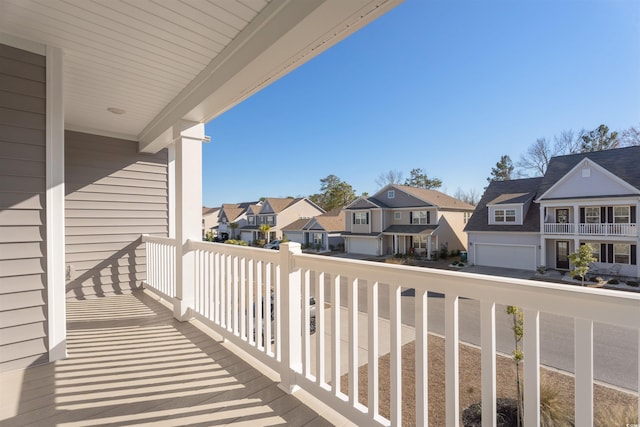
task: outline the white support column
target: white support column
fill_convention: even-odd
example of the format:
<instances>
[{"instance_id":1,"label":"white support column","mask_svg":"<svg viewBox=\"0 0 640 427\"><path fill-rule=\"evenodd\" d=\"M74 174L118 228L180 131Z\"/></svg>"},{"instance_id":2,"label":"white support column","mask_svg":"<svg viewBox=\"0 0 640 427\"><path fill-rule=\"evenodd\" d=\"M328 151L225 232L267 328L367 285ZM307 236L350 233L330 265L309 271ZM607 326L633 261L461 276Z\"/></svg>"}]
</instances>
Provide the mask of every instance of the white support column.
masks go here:
<instances>
[{"instance_id":1,"label":"white support column","mask_svg":"<svg viewBox=\"0 0 640 427\"><path fill-rule=\"evenodd\" d=\"M458 314L459 304L459 296L446 293L445 299L445 383L446 425L452 427L458 427L460 419L459 402L459 318Z\"/></svg>"},{"instance_id":2,"label":"white support column","mask_svg":"<svg viewBox=\"0 0 640 427\"><path fill-rule=\"evenodd\" d=\"M293 256L302 253L301 246L298 242L281 243L280 250L280 294L282 323L281 348L282 371L280 373L281 381L277 386L287 393L292 394L299 388L296 384L296 373L302 372L301 344L302 340L301 293L301 270L293 267ZM310 303L305 300L305 304Z\"/></svg>"},{"instance_id":3,"label":"white support column","mask_svg":"<svg viewBox=\"0 0 640 427\"><path fill-rule=\"evenodd\" d=\"M481 313L481 368L482 424L483 427L495 427L497 423L496 409L497 405L496 394L496 337L495 304L493 301L480 301Z\"/></svg>"},{"instance_id":4,"label":"white support column","mask_svg":"<svg viewBox=\"0 0 640 427\"><path fill-rule=\"evenodd\" d=\"M65 259L65 237L64 204L65 195L64 140L63 70L63 54L62 49L47 47L46 52L46 245L46 262L47 300L48 349L49 362L67 357L66 346Z\"/></svg>"},{"instance_id":5,"label":"white support column","mask_svg":"<svg viewBox=\"0 0 640 427\"><path fill-rule=\"evenodd\" d=\"M172 144L167 148L168 152L168 218L168 238L176 238L176 161L176 148L175 144Z\"/></svg>"},{"instance_id":6,"label":"white support column","mask_svg":"<svg viewBox=\"0 0 640 427\"><path fill-rule=\"evenodd\" d=\"M539 409L540 403L540 343L539 310L524 309L523 313L524 331L523 339L524 365L524 422L526 426L530 425L537 426L540 422L540 413Z\"/></svg>"},{"instance_id":7,"label":"white support column","mask_svg":"<svg viewBox=\"0 0 640 427\"><path fill-rule=\"evenodd\" d=\"M194 302L195 272L195 252L187 250L187 243L189 239L197 241L201 240L202 202L202 142L205 138L204 123L181 122L180 127L174 130L175 158L175 197L176 272L176 295L174 303L174 316L181 321L187 321L192 317L190 311Z\"/></svg>"},{"instance_id":8,"label":"white support column","mask_svg":"<svg viewBox=\"0 0 640 427\"><path fill-rule=\"evenodd\" d=\"M574 225L573 234L578 235L579 235L580 231L580 209L578 205L574 204L573 207L573 223Z\"/></svg>"},{"instance_id":9,"label":"white support column","mask_svg":"<svg viewBox=\"0 0 640 427\"><path fill-rule=\"evenodd\" d=\"M575 348L574 355L575 361L575 420L577 426L589 426L593 425L593 382L594 378L593 373L593 321L588 319L575 319Z\"/></svg>"}]
</instances>

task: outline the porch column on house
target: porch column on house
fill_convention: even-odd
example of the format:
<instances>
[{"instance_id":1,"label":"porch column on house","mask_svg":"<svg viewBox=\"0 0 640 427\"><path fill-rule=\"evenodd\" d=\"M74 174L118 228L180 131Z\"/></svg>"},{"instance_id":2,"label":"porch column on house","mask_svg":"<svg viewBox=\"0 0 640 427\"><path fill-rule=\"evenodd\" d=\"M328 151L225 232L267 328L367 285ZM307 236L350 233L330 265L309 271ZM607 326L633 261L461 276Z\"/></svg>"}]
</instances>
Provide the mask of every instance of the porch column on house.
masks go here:
<instances>
[{"instance_id":1,"label":"porch column on house","mask_svg":"<svg viewBox=\"0 0 640 427\"><path fill-rule=\"evenodd\" d=\"M193 307L194 299L195 275L195 252L187 250L188 239L200 241L202 210L202 143L205 138L204 124L191 122L181 122L180 127L174 129L175 159L175 205L176 263L176 294L174 304L174 317L181 321L188 321L191 317L190 308Z\"/></svg>"},{"instance_id":2,"label":"porch column on house","mask_svg":"<svg viewBox=\"0 0 640 427\"><path fill-rule=\"evenodd\" d=\"M547 267L546 250L546 240L544 236L540 236L540 265L546 267Z\"/></svg>"},{"instance_id":3,"label":"porch column on house","mask_svg":"<svg viewBox=\"0 0 640 427\"><path fill-rule=\"evenodd\" d=\"M432 255L431 257L432 251L432 236L430 235L428 235L427 246L427 259L430 260L432 259Z\"/></svg>"},{"instance_id":4,"label":"porch column on house","mask_svg":"<svg viewBox=\"0 0 640 427\"><path fill-rule=\"evenodd\" d=\"M572 205L573 211L573 234L578 235L579 235L580 225L580 210L578 205L576 204Z\"/></svg>"}]
</instances>

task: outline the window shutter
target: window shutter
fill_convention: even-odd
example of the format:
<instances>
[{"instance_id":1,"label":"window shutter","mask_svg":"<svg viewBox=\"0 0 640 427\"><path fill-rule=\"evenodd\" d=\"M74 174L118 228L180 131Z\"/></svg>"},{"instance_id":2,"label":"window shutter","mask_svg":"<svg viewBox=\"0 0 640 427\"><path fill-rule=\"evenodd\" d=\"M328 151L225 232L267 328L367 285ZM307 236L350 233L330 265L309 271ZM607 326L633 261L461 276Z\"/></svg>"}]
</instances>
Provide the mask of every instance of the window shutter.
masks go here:
<instances>
[{"instance_id":1,"label":"window shutter","mask_svg":"<svg viewBox=\"0 0 640 427\"><path fill-rule=\"evenodd\" d=\"M636 206L630 206L630 222L635 224L636 222L637 224L637 211Z\"/></svg>"},{"instance_id":2,"label":"window shutter","mask_svg":"<svg viewBox=\"0 0 640 427\"><path fill-rule=\"evenodd\" d=\"M427 224L430 224L431 223L430 218L430 211L427 211L427 215L426 220L427 220Z\"/></svg>"},{"instance_id":3,"label":"window shutter","mask_svg":"<svg viewBox=\"0 0 640 427\"><path fill-rule=\"evenodd\" d=\"M369 212L367 212L366 215L366 224L369 224Z\"/></svg>"},{"instance_id":4,"label":"window shutter","mask_svg":"<svg viewBox=\"0 0 640 427\"><path fill-rule=\"evenodd\" d=\"M614 255L613 244L607 244L607 256L608 254L607 261L609 263L614 263Z\"/></svg>"},{"instance_id":5,"label":"window shutter","mask_svg":"<svg viewBox=\"0 0 640 427\"><path fill-rule=\"evenodd\" d=\"M413 224L413 212L410 212L409 219L409 223L412 224Z\"/></svg>"},{"instance_id":6,"label":"window shutter","mask_svg":"<svg viewBox=\"0 0 640 427\"><path fill-rule=\"evenodd\" d=\"M630 260L632 265L637 265L637 245L630 245L630 250L631 260Z\"/></svg>"},{"instance_id":7,"label":"window shutter","mask_svg":"<svg viewBox=\"0 0 640 427\"><path fill-rule=\"evenodd\" d=\"M355 224L355 217L356 219L355 211L352 215L353 218L352 223L353 224Z\"/></svg>"},{"instance_id":8,"label":"window shutter","mask_svg":"<svg viewBox=\"0 0 640 427\"><path fill-rule=\"evenodd\" d=\"M608 207L607 210L607 223L613 223L614 219L613 211L613 207Z\"/></svg>"},{"instance_id":9,"label":"window shutter","mask_svg":"<svg viewBox=\"0 0 640 427\"><path fill-rule=\"evenodd\" d=\"M585 208L580 208L580 223L585 223Z\"/></svg>"},{"instance_id":10,"label":"window shutter","mask_svg":"<svg viewBox=\"0 0 640 427\"><path fill-rule=\"evenodd\" d=\"M605 223L606 221L606 207L601 207L600 210L600 221L601 223Z\"/></svg>"},{"instance_id":11,"label":"window shutter","mask_svg":"<svg viewBox=\"0 0 640 427\"><path fill-rule=\"evenodd\" d=\"M603 243L600 246L600 262L607 262L607 245Z\"/></svg>"}]
</instances>

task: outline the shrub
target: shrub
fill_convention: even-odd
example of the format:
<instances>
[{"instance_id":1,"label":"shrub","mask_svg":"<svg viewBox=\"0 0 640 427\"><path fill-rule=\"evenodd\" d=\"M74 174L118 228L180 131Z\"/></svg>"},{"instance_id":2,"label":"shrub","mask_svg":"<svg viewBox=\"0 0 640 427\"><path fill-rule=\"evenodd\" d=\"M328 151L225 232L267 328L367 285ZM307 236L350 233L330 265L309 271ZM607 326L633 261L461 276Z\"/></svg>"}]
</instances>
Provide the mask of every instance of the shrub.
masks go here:
<instances>
[{"instance_id":1,"label":"shrub","mask_svg":"<svg viewBox=\"0 0 640 427\"><path fill-rule=\"evenodd\" d=\"M246 241L230 239L225 242L226 244L230 244L242 246L248 246L248 244Z\"/></svg>"},{"instance_id":2,"label":"shrub","mask_svg":"<svg viewBox=\"0 0 640 427\"><path fill-rule=\"evenodd\" d=\"M604 407L599 411L596 412L594 422L594 427L623 426L630 426L637 425L638 419L638 408L634 405L624 405L618 404L615 405Z\"/></svg>"},{"instance_id":3,"label":"shrub","mask_svg":"<svg viewBox=\"0 0 640 427\"><path fill-rule=\"evenodd\" d=\"M602 280L601 279L595 276L592 276L588 278L589 281L594 283L598 283Z\"/></svg>"},{"instance_id":4,"label":"shrub","mask_svg":"<svg viewBox=\"0 0 640 427\"><path fill-rule=\"evenodd\" d=\"M496 408L497 422L498 426L517 426L517 403L515 399L501 398L496 398ZM482 427L481 416L481 402L477 402L464 409L462 416L462 422L465 427Z\"/></svg>"},{"instance_id":5,"label":"shrub","mask_svg":"<svg viewBox=\"0 0 640 427\"><path fill-rule=\"evenodd\" d=\"M571 426L573 425L572 412L561 399L557 390L546 384L541 384L540 391L540 426L545 427L556 427Z\"/></svg>"},{"instance_id":6,"label":"shrub","mask_svg":"<svg viewBox=\"0 0 640 427\"><path fill-rule=\"evenodd\" d=\"M640 283L636 281L634 281L630 280L625 283L629 286L635 287L639 287L640 285Z\"/></svg>"},{"instance_id":7,"label":"shrub","mask_svg":"<svg viewBox=\"0 0 640 427\"><path fill-rule=\"evenodd\" d=\"M539 266L538 266L536 270L537 270L537 273L541 274L545 274L546 272L546 266L541 266L543 265Z\"/></svg>"},{"instance_id":8,"label":"shrub","mask_svg":"<svg viewBox=\"0 0 640 427\"><path fill-rule=\"evenodd\" d=\"M620 283L618 279L613 278L613 279L608 280L607 284L618 284Z\"/></svg>"},{"instance_id":9,"label":"shrub","mask_svg":"<svg viewBox=\"0 0 640 427\"><path fill-rule=\"evenodd\" d=\"M449 252L446 246L442 244L439 253L440 258L446 259L449 255Z\"/></svg>"}]
</instances>

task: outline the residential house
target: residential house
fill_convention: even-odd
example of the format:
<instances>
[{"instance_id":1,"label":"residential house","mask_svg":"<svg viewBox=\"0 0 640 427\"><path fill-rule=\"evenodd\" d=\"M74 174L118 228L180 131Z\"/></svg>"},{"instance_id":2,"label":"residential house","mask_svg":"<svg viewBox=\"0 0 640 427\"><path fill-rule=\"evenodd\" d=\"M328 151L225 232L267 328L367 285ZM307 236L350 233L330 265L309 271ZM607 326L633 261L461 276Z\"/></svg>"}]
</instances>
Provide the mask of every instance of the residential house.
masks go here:
<instances>
[{"instance_id":1,"label":"residential house","mask_svg":"<svg viewBox=\"0 0 640 427\"><path fill-rule=\"evenodd\" d=\"M550 161L544 177L490 183L466 229L469 237L469 260L474 264L534 270L538 266L563 270L571 269L568 255L582 245L588 245L597 261L592 266L605 274L615 264L620 275L639 277L640 273L637 247L640 241L637 223L640 204L640 170L636 167L640 159L640 147L628 147L610 150L554 157Z\"/></svg>"},{"instance_id":2,"label":"residential house","mask_svg":"<svg viewBox=\"0 0 640 427\"><path fill-rule=\"evenodd\" d=\"M218 221L218 236L225 240L230 239L241 239L241 234L240 229L248 224L247 214L255 209L255 206L259 206L262 202L244 202L232 204L223 204L219 212Z\"/></svg>"},{"instance_id":3,"label":"residential house","mask_svg":"<svg viewBox=\"0 0 640 427\"><path fill-rule=\"evenodd\" d=\"M203 239L205 238L207 233L210 232L216 237L218 233L218 223L219 213L221 209L220 207L209 208L203 207L202 212L202 235Z\"/></svg>"},{"instance_id":4,"label":"residential house","mask_svg":"<svg viewBox=\"0 0 640 427\"><path fill-rule=\"evenodd\" d=\"M391 183L370 197L360 197L345 208L345 248L347 252L374 255L384 255L412 253L431 258L433 253L443 247L450 251L466 249L466 235L463 230L466 223L474 210L473 206L435 190L417 188Z\"/></svg>"},{"instance_id":5,"label":"residential house","mask_svg":"<svg viewBox=\"0 0 640 427\"><path fill-rule=\"evenodd\" d=\"M344 247L344 239L342 235L345 226L344 211L342 208L337 208L330 211L312 218L304 218L296 221L283 228L283 234L285 234L288 240L300 243L303 247L310 246L320 251L326 251Z\"/></svg>"},{"instance_id":6,"label":"residential house","mask_svg":"<svg viewBox=\"0 0 640 427\"><path fill-rule=\"evenodd\" d=\"M242 240L252 243L258 240L273 240L282 238L282 229L293 222L303 218L309 218L325 212L307 198L266 198L260 206L254 206L247 214L246 221L240 229ZM268 239L260 229L261 224L266 224L270 227Z\"/></svg>"}]
</instances>

